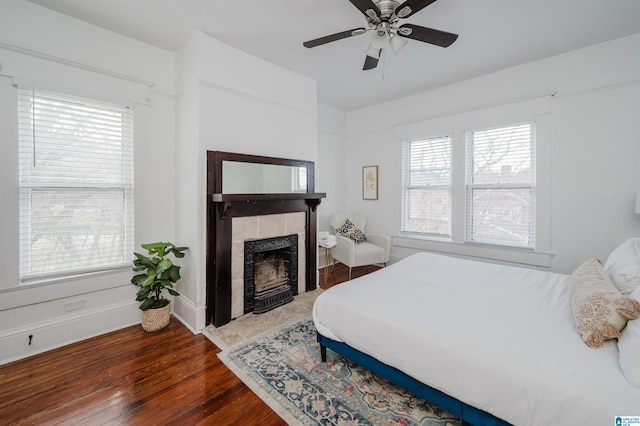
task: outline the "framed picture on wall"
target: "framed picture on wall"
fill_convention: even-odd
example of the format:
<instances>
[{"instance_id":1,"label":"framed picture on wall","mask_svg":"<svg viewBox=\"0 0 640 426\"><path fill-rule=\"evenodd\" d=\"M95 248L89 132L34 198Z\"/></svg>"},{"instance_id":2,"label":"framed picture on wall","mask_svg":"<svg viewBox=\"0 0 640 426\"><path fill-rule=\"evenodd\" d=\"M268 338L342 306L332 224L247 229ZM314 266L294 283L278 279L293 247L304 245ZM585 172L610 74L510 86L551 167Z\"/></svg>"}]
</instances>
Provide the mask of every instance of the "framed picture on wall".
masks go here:
<instances>
[{"instance_id":1,"label":"framed picture on wall","mask_svg":"<svg viewBox=\"0 0 640 426\"><path fill-rule=\"evenodd\" d=\"M362 171L362 198L365 200L378 200L378 166L363 166Z\"/></svg>"}]
</instances>

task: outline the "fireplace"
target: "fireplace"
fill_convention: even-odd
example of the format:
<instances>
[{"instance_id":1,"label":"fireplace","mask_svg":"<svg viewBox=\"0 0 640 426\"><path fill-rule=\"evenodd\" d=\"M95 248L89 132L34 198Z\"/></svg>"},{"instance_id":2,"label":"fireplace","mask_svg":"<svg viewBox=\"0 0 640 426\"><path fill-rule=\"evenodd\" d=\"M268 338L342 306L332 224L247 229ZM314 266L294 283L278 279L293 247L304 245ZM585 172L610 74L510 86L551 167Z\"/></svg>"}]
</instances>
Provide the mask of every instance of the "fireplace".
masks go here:
<instances>
[{"instance_id":1,"label":"fireplace","mask_svg":"<svg viewBox=\"0 0 640 426\"><path fill-rule=\"evenodd\" d=\"M267 312L292 301L294 296L298 294L298 234L257 240L248 240L244 242L244 314L251 312L258 314Z\"/></svg>"},{"instance_id":2,"label":"fireplace","mask_svg":"<svg viewBox=\"0 0 640 426\"><path fill-rule=\"evenodd\" d=\"M297 261L288 261L291 269L286 271L292 296L316 288L317 271L316 260L317 207L326 194L314 192L314 164L310 161L296 160L213 151L207 151L207 244L206 279L207 321L218 327L246 313L244 297L245 291L243 254L245 241L292 235L296 235L299 246L295 247ZM225 173L222 169L236 163L241 166L240 171L253 165L266 165L258 174L252 173L253 178L249 180L243 171L236 173ZM272 178L276 175L283 176L295 183L289 190L281 186L281 180L277 186L273 186ZM274 274L274 269L290 267L283 263L272 261L267 254L267 262L271 262L272 270L265 275ZM275 292L278 298L289 299L286 289L279 288ZM243 182L252 184L239 190L236 185ZM223 175L227 184L232 183L231 188L225 189ZM298 284L290 282L295 274ZM254 310L257 303L252 297Z\"/></svg>"}]
</instances>

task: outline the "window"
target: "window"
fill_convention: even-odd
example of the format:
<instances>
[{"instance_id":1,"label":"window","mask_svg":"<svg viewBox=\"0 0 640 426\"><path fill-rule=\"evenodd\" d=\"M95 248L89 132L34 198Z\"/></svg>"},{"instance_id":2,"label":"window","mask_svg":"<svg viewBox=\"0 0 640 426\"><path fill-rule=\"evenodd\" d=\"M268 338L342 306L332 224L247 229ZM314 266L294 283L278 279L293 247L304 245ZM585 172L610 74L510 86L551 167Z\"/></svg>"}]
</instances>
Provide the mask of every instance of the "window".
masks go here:
<instances>
[{"instance_id":1,"label":"window","mask_svg":"<svg viewBox=\"0 0 640 426\"><path fill-rule=\"evenodd\" d=\"M307 183L307 167L292 167L292 183L291 192L307 192L308 188Z\"/></svg>"},{"instance_id":2,"label":"window","mask_svg":"<svg viewBox=\"0 0 640 426\"><path fill-rule=\"evenodd\" d=\"M535 248L536 187L535 182L535 126L531 122L484 129L456 130L449 135L403 142L402 161L402 182L403 186L401 232L405 236L435 237L457 243L466 243L470 242L531 249Z\"/></svg>"},{"instance_id":3,"label":"window","mask_svg":"<svg viewBox=\"0 0 640 426\"><path fill-rule=\"evenodd\" d=\"M407 233L414 233L448 237L450 233L451 211L451 137L445 136L421 140L406 142L403 147L403 215L402 232Z\"/></svg>"},{"instance_id":4,"label":"window","mask_svg":"<svg viewBox=\"0 0 640 426\"><path fill-rule=\"evenodd\" d=\"M20 262L22 280L49 275L82 272L120 266L127 262L133 249L133 114L130 108L33 88L20 87L19 93Z\"/></svg>"},{"instance_id":5,"label":"window","mask_svg":"<svg viewBox=\"0 0 640 426\"><path fill-rule=\"evenodd\" d=\"M521 124L512 126L469 132L467 137L466 206L466 241L534 248L535 176L532 124Z\"/></svg>"}]
</instances>

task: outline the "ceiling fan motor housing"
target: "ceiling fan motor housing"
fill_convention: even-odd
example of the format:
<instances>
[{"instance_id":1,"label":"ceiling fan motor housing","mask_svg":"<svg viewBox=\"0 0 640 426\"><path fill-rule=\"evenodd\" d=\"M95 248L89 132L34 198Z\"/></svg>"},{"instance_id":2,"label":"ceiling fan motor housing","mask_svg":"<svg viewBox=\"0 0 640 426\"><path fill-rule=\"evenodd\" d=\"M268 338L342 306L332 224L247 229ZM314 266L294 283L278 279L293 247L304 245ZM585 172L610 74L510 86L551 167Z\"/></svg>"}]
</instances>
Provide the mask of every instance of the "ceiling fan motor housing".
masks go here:
<instances>
[{"instance_id":1,"label":"ceiling fan motor housing","mask_svg":"<svg viewBox=\"0 0 640 426\"><path fill-rule=\"evenodd\" d=\"M375 4L379 10L379 14L374 11L371 13L367 13L367 19L370 27L375 27L382 22L386 22L393 23L397 22L399 18L395 15L395 11L399 4L396 0L380 0L375 2Z\"/></svg>"}]
</instances>

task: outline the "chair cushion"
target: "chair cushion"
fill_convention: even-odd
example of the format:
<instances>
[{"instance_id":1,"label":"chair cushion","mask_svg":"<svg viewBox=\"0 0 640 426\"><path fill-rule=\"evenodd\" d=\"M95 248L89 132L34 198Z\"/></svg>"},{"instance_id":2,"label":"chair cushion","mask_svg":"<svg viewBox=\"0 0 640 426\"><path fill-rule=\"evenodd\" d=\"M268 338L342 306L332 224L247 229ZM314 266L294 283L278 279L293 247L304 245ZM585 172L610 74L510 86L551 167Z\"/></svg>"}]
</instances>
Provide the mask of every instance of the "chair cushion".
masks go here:
<instances>
[{"instance_id":1,"label":"chair cushion","mask_svg":"<svg viewBox=\"0 0 640 426\"><path fill-rule=\"evenodd\" d=\"M353 223L347 218L340 227L336 229L336 232L341 235L352 240L356 244L360 244L366 240L364 233Z\"/></svg>"},{"instance_id":2,"label":"chair cushion","mask_svg":"<svg viewBox=\"0 0 640 426\"><path fill-rule=\"evenodd\" d=\"M355 247L355 266L367 265L371 264L380 263L386 263L385 254L385 250L381 247L371 243L365 241Z\"/></svg>"}]
</instances>

